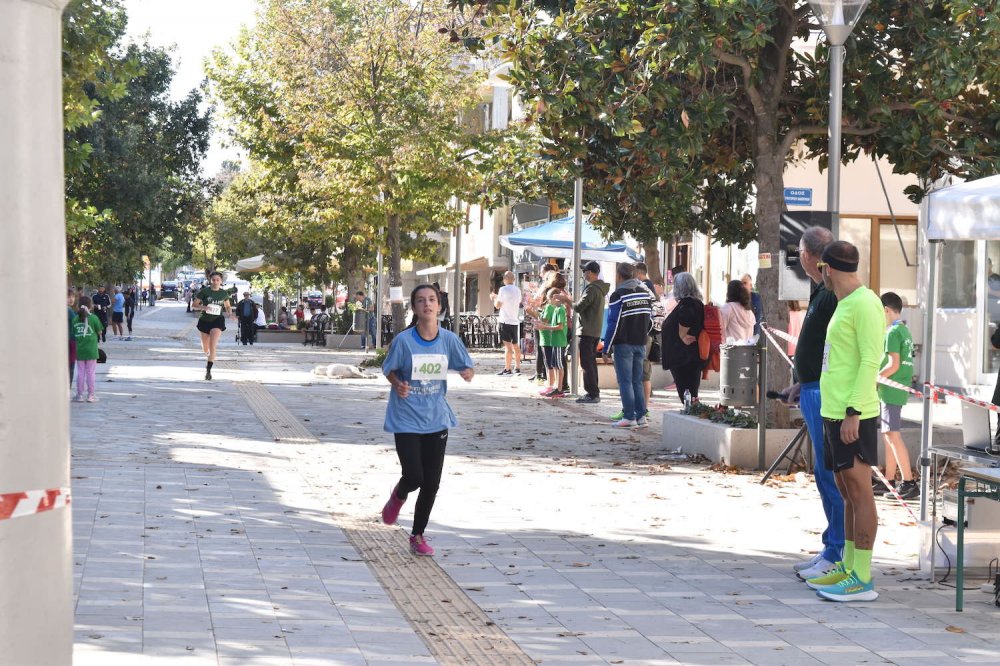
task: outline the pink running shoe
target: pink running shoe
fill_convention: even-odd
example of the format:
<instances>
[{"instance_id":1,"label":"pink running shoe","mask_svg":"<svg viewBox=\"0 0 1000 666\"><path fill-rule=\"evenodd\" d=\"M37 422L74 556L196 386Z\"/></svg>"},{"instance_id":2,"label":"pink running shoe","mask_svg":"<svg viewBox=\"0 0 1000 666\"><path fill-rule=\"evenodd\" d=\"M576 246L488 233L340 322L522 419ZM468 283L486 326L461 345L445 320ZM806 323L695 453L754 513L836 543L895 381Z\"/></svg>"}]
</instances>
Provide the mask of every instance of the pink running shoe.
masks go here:
<instances>
[{"instance_id":1,"label":"pink running shoe","mask_svg":"<svg viewBox=\"0 0 1000 666\"><path fill-rule=\"evenodd\" d=\"M382 510L382 519L385 524L392 525L396 523L400 510L405 503L405 499L399 499L397 495L398 483L392 490L389 499L384 506Z\"/></svg>"},{"instance_id":2,"label":"pink running shoe","mask_svg":"<svg viewBox=\"0 0 1000 666\"><path fill-rule=\"evenodd\" d=\"M544 397L548 397L552 392L556 391L555 387L545 387L538 391L539 395Z\"/></svg>"},{"instance_id":3,"label":"pink running shoe","mask_svg":"<svg viewBox=\"0 0 1000 666\"><path fill-rule=\"evenodd\" d=\"M415 555L422 556L434 556L434 550L426 541L423 535L413 535L409 540L411 552Z\"/></svg>"}]
</instances>

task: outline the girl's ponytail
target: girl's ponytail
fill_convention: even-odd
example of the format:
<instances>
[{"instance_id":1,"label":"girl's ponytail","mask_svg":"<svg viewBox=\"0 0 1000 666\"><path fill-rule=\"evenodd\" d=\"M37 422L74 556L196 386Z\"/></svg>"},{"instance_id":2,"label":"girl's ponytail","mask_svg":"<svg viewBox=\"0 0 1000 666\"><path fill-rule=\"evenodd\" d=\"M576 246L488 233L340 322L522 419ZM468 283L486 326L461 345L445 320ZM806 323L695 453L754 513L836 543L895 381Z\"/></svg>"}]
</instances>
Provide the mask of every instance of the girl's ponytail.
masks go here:
<instances>
[{"instance_id":1,"label":"girl's ponytail","mask_svg":"<svg viewBox=\"0 0 1000 666\"><path fill-rule=\"evenodd\" d=\"M89 308L85 305L81 305L77 313L77 315L81 322L87 322L89 315Z\"/></svg>"}]
</instances>

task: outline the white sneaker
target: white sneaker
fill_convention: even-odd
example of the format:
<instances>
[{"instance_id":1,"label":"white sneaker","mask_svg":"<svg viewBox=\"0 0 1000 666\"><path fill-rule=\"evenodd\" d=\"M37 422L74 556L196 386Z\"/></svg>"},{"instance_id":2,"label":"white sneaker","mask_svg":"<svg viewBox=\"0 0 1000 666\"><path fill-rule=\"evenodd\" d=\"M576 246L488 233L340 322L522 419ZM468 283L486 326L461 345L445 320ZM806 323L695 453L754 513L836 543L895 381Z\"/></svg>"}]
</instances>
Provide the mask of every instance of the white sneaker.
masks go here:
<instances>
[{"instance_id":1,"label":"white sneaker","mask_svg":"<svg viewBox=\"0 0 1000 666\"><path fill-rule=\"evenodd\" d=\"M638 419L636 423L637 423L636 428L644 428L649 427L649 423L647 417L643 416Z\"/></svg>"},{"instance_id":2,"label":"white sneaker","mask_svg":"<svg viewBox=\"0 0 1000 666\"><path fill-rule=\"evenodd\" d=\"M829 561L821 557L817 563L812 567L798 571L797 575L800 579L805 580L824 576L837 570L837 564Z\"/></svg>"},{"instance_id":3,"label":"white sneaker","mask_svg":"<svg viewBox=\"0 0 1000 666\"><path fill-rule=\"evenodd\" d=\"M822 559L822 553L818 553L806 561L800 562L793 565L793 570L797 572L814 567Z\"/></svg>"},{"instance_id":4,"label":"white sneaker","mask_svg":"<svg viewBox=\"0 0 1000 666\"><path fill-rule=\"evenodd\" d=\"M622 419L613 423L612 426L618 428L635 428L639 424L634 420L626 419Z\"/></svg>"}]
</instances>

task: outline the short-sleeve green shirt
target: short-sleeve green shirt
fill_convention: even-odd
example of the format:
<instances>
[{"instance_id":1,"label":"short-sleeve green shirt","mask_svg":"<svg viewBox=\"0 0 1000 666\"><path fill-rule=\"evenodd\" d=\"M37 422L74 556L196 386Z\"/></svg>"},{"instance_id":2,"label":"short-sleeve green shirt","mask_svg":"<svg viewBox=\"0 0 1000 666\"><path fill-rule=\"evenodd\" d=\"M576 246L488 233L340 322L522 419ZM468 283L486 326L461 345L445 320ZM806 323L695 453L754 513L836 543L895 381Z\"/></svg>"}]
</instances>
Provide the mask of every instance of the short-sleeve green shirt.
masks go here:
<instances>
[{"instance_id":1,"label":"short-sleeve green shirt","mask_svg":"<svg viewBox=\"0 0 1000 666\"><path fill-rule=\"evenodd\" d=\"M880 368L885 368L889 363L889 353L898 353L900 365L896 372L888 378L894 381L909 386L913 376L913 343L911 333L902 321L898 321L888 328L885 338L884 350L885 354ZM880 400L884 403L892 405L905 405L908 400L908 393L900 389L879 384L878 389Z\"/></svg>"},{"instance_id":2,"label":"short-sleeve green shirt","mask_svg":"<svg viewBox=\"0 0 1000 666\"><path fill-rule=\"evenodd\" d=\"M91 360L97 360L99 355L98 350L98 335L104 329L98 317L92 313L82 322L78 316L73 322L73 334L76 341L76 353L77 359L82 361Z\"/></svg>"},{"instance_id":3,"label":"short-sleeve green shirt","mask_svg":"<svg viewBox=\"0 0 1000 666\"><path fill-rule=\"evenodd\" d=\"M542 346L561 347L566 347L568 344L567 327L567 318L565 306L554 306L550 304L545 306L541 318L544 322L550 325L561 325L561 328L556 330L540 330L540 341Z\"/></svg>"},{"instance_id":4,"label":"short-sleeve green shirt","mask_svg":"<svg viewBox=\"0 0 1000 666\"><path fill-rule=\"evenodd\" d=\"M223 289L217 290L213 290L208 287L204 287L197 293L196 297L202 306L211 305L218 305L222 307L219 315L212 315L206 312L202 312L200 319L213 321L224 316L225 308L225 303L229 302L231 295L229 291Z\"/></svg>"}]
</instances>

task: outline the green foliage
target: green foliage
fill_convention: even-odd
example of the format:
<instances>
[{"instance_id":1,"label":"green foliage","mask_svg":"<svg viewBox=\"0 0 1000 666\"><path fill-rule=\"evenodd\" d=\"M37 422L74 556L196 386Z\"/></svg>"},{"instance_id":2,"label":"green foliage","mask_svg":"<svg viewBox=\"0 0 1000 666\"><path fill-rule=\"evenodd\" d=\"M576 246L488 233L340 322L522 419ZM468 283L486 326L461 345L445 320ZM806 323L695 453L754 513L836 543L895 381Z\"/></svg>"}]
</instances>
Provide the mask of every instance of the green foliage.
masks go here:
<instances>
[{"instance_id":1,"label":"green foliage","mask_svg":"<svg viewBox=\"0 0 1000 666\"><path fill-rule=\"evenodd\" d=\"M721 423L735 428L754 429L758 426L757 421L751 413L718 405L713 406L700 402L694 402L685 413L698 418L709 420L715 423Z\"/></svg>"},{"instance_id":2,"label":"green foliage","mask_svg":"<svg viewBox=\"0 0 1000 666\"><path fill-rule=\"evenodd\" d=\"M199 165L208 145L209 115L200 111L201 95L194 90L181 102L171 102L168 93L173 71L169 56L162 50L145 45L122 45L126 19L118 1L80 0L71 3L64 17L64 80L66 140L67 240L69 272L75 282L130 281L142 270L141 255L172 265L183 265L191 255L184 230L200 218L204 204L203 184L199 176Z\"/></svg>"},{"instance_id":3,"label":"green foliage","mask_svg":"<svg viewBox=\"0 0 1000 666\"><path fill-rule=\"evenodd\" d=\"M381 368L388 353L388 347L384 347L376 350L374 356L364 358L359 365L361 368L372 367Z\"/></svg>"}]
</instances>

